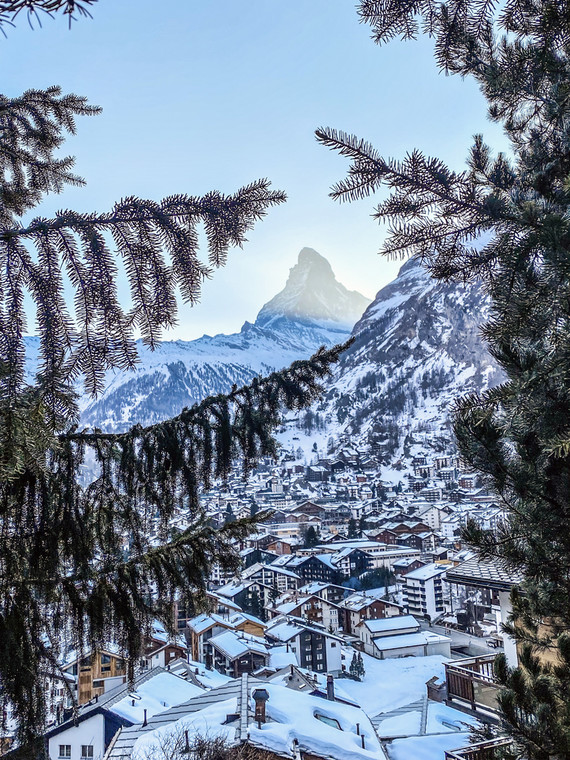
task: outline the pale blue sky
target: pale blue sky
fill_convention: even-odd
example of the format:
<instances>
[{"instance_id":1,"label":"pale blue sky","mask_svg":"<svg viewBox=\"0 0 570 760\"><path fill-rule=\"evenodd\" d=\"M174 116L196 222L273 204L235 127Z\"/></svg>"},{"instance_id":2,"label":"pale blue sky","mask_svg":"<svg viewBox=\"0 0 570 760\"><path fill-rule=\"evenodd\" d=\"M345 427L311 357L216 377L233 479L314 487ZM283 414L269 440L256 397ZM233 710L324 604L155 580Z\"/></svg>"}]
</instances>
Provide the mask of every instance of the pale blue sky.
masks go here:
<instances>
[{"instance_id":1,"label":"pale blue sky","mask_svg":"<svg viewBox=\"0 0 570 760\"><path fill-rule=\"evenodd\" d=\"M330 185L344 175L346 162L316 143L313 129L330 125L371 141L382 153L398 158L415 146L461 169L473 134L481 130L495 146L502 139L496 127L486 120L484 102L473 82L438 74L428 41L396 42L381 48L371 43L368 27L359 24L354 4L346 0L219 0L207 3L190 0L102 0L93 7L93 18L76 22L70 32L64 19L44 20L43 28L31 31L24 17L0 44L1 92L12 97L27 88L58 84L103 107L103 115L78 121L78 135L67 143L67 151L77 156L76 168L88 185L48 199L38 212L45 216L64 206L81 211L107 210L117 198L131 194L157 199L179 191L198 195L214 188L228 193L262 176L289 195L288 203L275 209L251 232L244 250L233 252L226 268L206 283L201 305L181 310L179 327L164 337L189 339L205 333L234 332L282 287L301 247L311 246L329 259L339 280L370 297L395 276L399 265L377 255L383 232L371 217L374 199L340 205L328 197Z\"/></svg>"}]
</instances>

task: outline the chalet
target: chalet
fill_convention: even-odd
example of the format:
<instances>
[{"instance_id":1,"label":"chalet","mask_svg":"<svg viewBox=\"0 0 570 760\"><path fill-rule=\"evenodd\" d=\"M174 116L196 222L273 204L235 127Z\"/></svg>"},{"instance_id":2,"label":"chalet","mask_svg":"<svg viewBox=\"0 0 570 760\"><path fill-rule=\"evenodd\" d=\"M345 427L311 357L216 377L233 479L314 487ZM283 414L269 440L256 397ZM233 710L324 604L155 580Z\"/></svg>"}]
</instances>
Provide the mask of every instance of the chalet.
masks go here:
<instances>
[{"instance_id":1,"label":"chalet","mask_svg":"<svg viewBox=\"0 0 570 760\"><path fill-rule=\"evenodd\" d=\"M372 556L359 548L347 546L342 548L337 552L331 555L330 560L344 578L359 576L371 568L373 564Z\"/></svg>"},{"instance_id":2,"label":"chalet","mask_svg":"<svg viewBox=\"0 0 570 760\"><path fill-rule=\"evenodd\" d=\"M236 678L245 673L250 673L268 665L269 659L268 649L263 639L255 636L235 631L228 630L209 639L206 644L206 658L213 668L226 675Z\"/></svg>"},{"instance_id":3,"label":"chalet","mask_svg":"<svg viewBox=\"0 0 570 760\"><path fill-rule=\"evenodd\" d=\"M276 618L266 630L266 639L276 644L285 644L288 650L296 655L298 666L317 672L339 673L342 669L341 654L342 638L330 633L323 627L307 623L299 618Z\"/></svg>"},{"instance_id":4,"label":"chalet","mask_svg":"<svg viewBox=\"0 0 570 760\"><path fill-rule=\"evenodd\" d=\"M61 668L63 676L68 678L74 684L72 688L75 693L75 697L79 705L85 704L94 698L101 696L111 685L115 686L123 682L126 677L127 671L126 664L121 654L113 647L101 649L96 651L79 654L75 653L67 657Z\"/></svg>"},{"instance_id":5,"label":"chalet","mask_svg":"<svg viewBox=\"0 0 570 760\"><path fill-rule=\"evenodd\" d=\"M274 565L263 565L256 563L249 568L242 572L242 576L244 580L258 580L264 585L277 590L277 593L282 593L288 590L293 590L298 588L302 583L302 579L300 575L284 567Z\"/></svg>"},{"instance_id":6,"label":"chalet","mask_svg":"<svg viewBox=\"0 0 570 760\"><path fill-rule=\"evenodd\" d=\"M44 735L50 760L58 760L62 758L73 760L100 760L105 754L118 730L136 724L140 724L155 714L191 699L204 690L161 668L156 668L139 676L133 684L122 684L108 691L80 707L74 716L51 729Z\"/></svg>"},{"instance_id":7,"label":"chalet","mask_svg":"<svg viewBox=\"0 0 570 760\"><path fill-rule=\"evenodd\" d=\"M408 558L403 558L397 561L393 564L393 571L397 578L400 578L404 575L425 565L426 563L416 557L406 557Z\"/></svg>"},{"instance_id":8,"label":"chalet","mask_svg":"<svg viewBox=\"0 0 570 760\"><path fill-rule=\"evenodd\" d=\"M274 609L268 609L268 613L270 617L276 617L284 615L294 616L310 623L315 623L323 626L330 631L337 631L343 627L344 619L344 615L342 610L339 605L328 601L316 595L299 596L286 602L277 603Z\"/></svg>"},{"instance_id":9,"label":"chalet","mask_svg":"<svg viewBox=\"0 0 570 760\"><path fill-rule=\"evenodd\" d=\"M190 620L188 624L188 631L190 642L192 660L199 662L205 662L206 649L204 644L212 637L226 630L230 630L234 627L227 619L215 614L207 614L205 613Z\"/></svg>"},{"instance_id":10,"label":"chalet","mask_svg":"<svg viewBox=\"0 0 570 760\"><path fill-rule=\"evenodd\" d=\"M358 635L355 633L358 626L362 621L369 619L376 619L401 615L403 611L401 606L391 601L379 599L364 592L356 592L342 600L339 605L343 612L344 626L345 633Z\"/></svg>"}]
</instances>

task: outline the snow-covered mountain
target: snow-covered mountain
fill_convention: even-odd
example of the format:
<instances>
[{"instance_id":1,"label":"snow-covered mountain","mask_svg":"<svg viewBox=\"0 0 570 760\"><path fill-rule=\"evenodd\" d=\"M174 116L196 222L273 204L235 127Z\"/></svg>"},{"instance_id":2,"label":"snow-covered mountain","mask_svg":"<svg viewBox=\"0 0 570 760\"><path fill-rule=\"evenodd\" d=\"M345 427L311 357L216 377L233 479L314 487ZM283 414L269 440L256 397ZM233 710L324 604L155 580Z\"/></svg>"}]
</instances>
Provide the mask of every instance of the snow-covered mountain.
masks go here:
<instances>
[{"instance_id":1,"label":"snow-covered mountain","mask_svg":"<svg viewBox=\"0 0 570 760\"><path fill-rule=\"evenodd\" d=\"M410 259L402 268L394 281L380 290L353 329L354 343L342 356L328 385L325 397L314 409L318 424L312 418L309 442L318 444L319 453L324 453L330 436L337 441L346 432L355 440L370 443L373 449L391 459L407 453L413 442L451 438L448 423L450 407L458 396L490 387L501 380L501 372L488 353L479 333L479 327L489 316L490 307L488 298L479 285L446 284L433 279L419 262ZM291 425L282 442L297 448L303 440L303 414L296 425Z\"/></svg>"},{"instance_id":2,"label":"snow-covered mountain","mask_svg":"<svg viewBox=\"0 0 570 760\"><path fill-rule=\"evenodd\" d=\"M255 323L246 322L239 333L228 335L205 336L193 341L163 342L153 353L138 342L140 363L135 371L109 374L107 386L103 394L95 400L83 399L81 424L118 431L126 429L135 423L151 424L177 414L185 407L209 395L229 391L234 383L241 385L250 381L254 376L282 368L299 358L307 358L321 345L331 346L346 341L352 327L371 300L358 293L349 291L337 281L327 260L310 248L304 248L299 255L297 264L291 269L285 288L261 309ZM33 369L38 346L38 338L29 338L27 347L28 369Z\"/></svg>"}]
</instances>

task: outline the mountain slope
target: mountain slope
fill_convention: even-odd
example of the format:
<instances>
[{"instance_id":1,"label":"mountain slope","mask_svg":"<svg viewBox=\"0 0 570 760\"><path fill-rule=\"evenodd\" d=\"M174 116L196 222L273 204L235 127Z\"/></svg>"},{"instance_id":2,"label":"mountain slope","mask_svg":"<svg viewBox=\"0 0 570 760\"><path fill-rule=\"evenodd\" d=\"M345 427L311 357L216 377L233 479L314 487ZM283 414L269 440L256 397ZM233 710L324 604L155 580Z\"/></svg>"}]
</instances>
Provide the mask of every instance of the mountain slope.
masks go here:
<instances>
[{"instance_id":1,"label":"mountain slope","mask_svg":"<svg viewBox=\"0 0 570 760\"><path fill-rule=\"evenodd\" d=\"M83 399L81 421L83 425L118 431L125 430L134 423L151 424L177 414L185 407L207 396L229 391L233 384L247 384L254 376L282 368L298 358L308 358L320 345L330 346L344 342L348 337L352 326L370 301L358 293L348 291L336 279L328 261L312 249L304 248L299 255L297 264L291 269L285 288L262 308L254 324L246 322L239 333L228 335L205 336L193 341L164 342L153 353L138 342L140 364L134 372L109 374L106 390L95 400ZM27 346L29 370L34 366L34 354L37 350L37 339L30 338Z\"/></svg>"},{"instance_id":2,"label":"mountain slope","mask_svg":"<svg viewBox=\"0 0 570 760\"><path fill-rule=\"evenodd\" d=\"M479 285L462 286L434 281L418 261L410 260L401 269L397 278L381 290L353 328L354 343L343 355L327 388L325 398L318 407L319 416L324 422L320 435L321 443L329 437L338 438L344 433L370 444L389 458L402 456L404 446L428 438L433 441L440 437L450 440L449 415L451 405L458 396L490 387L501 380L501 373L481 341L479 327L489 316L489 301Z\"/></svg>"}]
</instances>

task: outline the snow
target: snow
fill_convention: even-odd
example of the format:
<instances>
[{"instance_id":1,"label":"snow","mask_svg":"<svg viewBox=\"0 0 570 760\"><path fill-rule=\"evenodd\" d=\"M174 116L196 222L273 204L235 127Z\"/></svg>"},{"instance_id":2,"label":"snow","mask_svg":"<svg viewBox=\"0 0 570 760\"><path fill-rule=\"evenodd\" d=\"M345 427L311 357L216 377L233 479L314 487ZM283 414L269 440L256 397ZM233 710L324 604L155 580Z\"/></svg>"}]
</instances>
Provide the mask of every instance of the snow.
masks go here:
<instances>
[{"instance_id":1,"label":"snow","mask_svg":"<svg viewBox=\"0 0 570 760\"><path fill-rule=\"evenodd\" d=\"M452 640L448 637L429 632L419 632L417 633L405 634L386 637L382 636L378 638L374 638L374 642L379 650L405 649L410 647L421 646L428 644L434 644L441 643Z\"/></svg>"},{"instance_id":2,"label":"snow","mask_svg":"<svg viewBox=\"0 0 570 760\"><path fill-rule=\"evenodd\" d=\"M264 685L269 693L269 699L266 704L266 714L271 720L258 729L256 724L249 727L250 742L280 754L292 754L293 740L297 739L300 750L322 757L338 760L377 760L381 750L372 725L367 717L360 709L297 692L293 699L290 690L273 684ZM317 719L316 714L338 721L340 730ZM365 749L361 745L361 736L357 735L356 723L365 738Z\"/></svg>"},{"instance_id":3,"label":"snow","mask_svg":"<svg viewBox=\"0 0 570 760\"><path fill-rule=\"evenodd\" d=\"M203 693L203 689L169 672L161 672L138 686L136 690L110 706L112 712L134 723L141 723L144 718L144 713L146 709L147 718L187 701Z\"/></svg>"},{"instance_id":4,"label":"snow","mask_svg":"<svg viewBox=\"0 0 570 760\"><path fill-rule=\"evenodd\" d=\"M442 681L445 675L444 664L447 660L439 655L394 659L378 660L362 652L365 674L362 682L342 679L342 688L352 699L365 708L368 715L373 716L409 704L422 698L426 692L426 682L435 675ZM348 649L345 654L345 662L348 668L354 650Z\"/></svg>"},{"instance_id":5,"label":"snow","mask_svg":"<svg viewBox=\"0 0 570 760\"><path fill-rule=\"evenodd\" d=\"M267 648L263 640L258 637L242 633L237 634L235 631L227 631L209 639L209 643L214 646L222 652L231 660L251 652L262 654L267 654Z\"/></svg>"},{"instance_id":6,"label":"snow","mask_svg":"<svg viewBox=\"0 0 570 760\"><path fill-rule=\"evenodd\" d=\"M381 738L396 737L406 737L415 735L420 733L421 727L421 719L422 715L421 711L414 710L403 714L386 718L377 725L377 733Z\"/></svg>"},{"instance_id":7,"label":"snow","mask_svg":"<svg viewBox=\"0 0 570 760\"><path fill-rule=\"evenodd\" d=\"M431 735L419 736L402 739L396 739L387 745L387 750L390 760L443 760L445 751L449 751L460 748L469 744L469 733L452 733L454 734Z\"/></svg>"},{"instance_id":8,"label":"snow","mask_svg":"<svg viewBox=\"0 0 570 760\"><path fill-rule=\"evenodd\" d=\"M270 649L269 651L270 657L269 664L271 668L275 668L277 670L292 665L297 665L297 660L296 655L292 652L287 650L287 648L283 646L278 646Z\"/></svg>"},{"instance_id":9,"label":"snow","mask_svg":"<svg viewBox=\"0 0 570 760\"><path fill-rule=\"evenodd\" d=\"M157 760L164 755L160 751L161 744L169 742L169 737L183 737L186 729L189 733L189 737L199 736L213 739L219 737L232 744L235 734L235 727L231 725L222 725L226 719L227 715L235 713L237 709L237 698L233 698L213 704L198 712L191 713L176 721L144 734L137 739L133 747L132 756L138 760Z\"/></svg>"},{"instance_id":10,"label":"snow","mask_svg":"<svg viewBox=\"0 0 570 760\"><path fill-rule=\"evenodd\" d=\"M445 731L461 731L466 729L466 725L475 725L477 722L473 717L441 703L429 702L428 717L426 727L426 733L439 733Z\"/></svg>"},{"instance_id":11,"label":"snow","mask_svg":"<svg viewBox=\"0 0 570 760\"><path fill-rule=\"evenodd\" d=\"M412 615L403 615L386 618L374 619L366 620L364 623L371 632L379 635L393 631L411 629L419 630L420 624Z\"/></svg>"}]
</instances>

